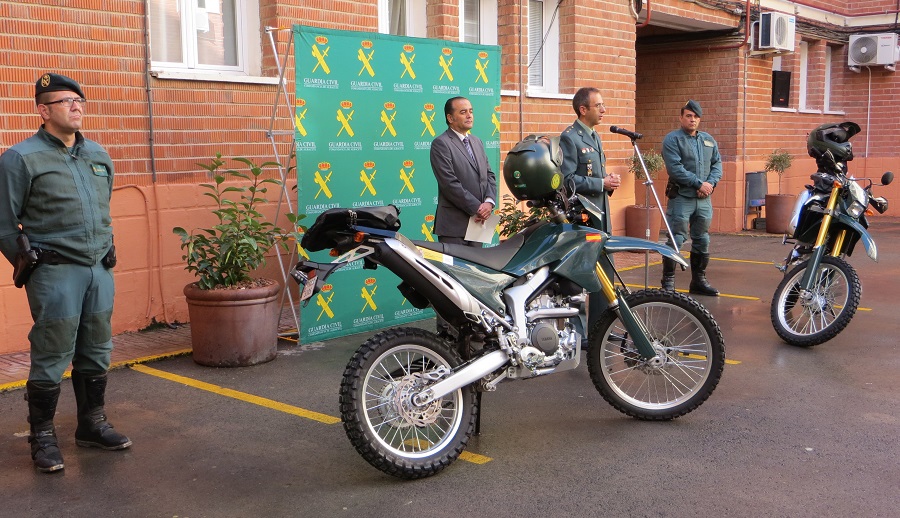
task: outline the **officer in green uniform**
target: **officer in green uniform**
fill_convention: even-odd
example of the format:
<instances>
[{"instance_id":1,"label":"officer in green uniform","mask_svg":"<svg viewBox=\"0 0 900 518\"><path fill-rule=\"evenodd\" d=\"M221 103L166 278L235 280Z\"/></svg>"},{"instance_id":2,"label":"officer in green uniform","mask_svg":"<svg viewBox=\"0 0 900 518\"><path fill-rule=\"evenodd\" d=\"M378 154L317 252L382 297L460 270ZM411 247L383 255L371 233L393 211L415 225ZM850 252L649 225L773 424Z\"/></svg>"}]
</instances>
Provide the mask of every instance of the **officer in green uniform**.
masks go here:
<instances>
[{"instance_id":1,"label":"officer in green uniform","mask_svg":"<svg viewBox=\"0 0 900 518\"><path fill-rule=\"evenodd\" d=\"M111 332L114 286L112 271L115 261L110 211L110 200L113 183L113 166L110 156L100 145L83 137L80 131L86 108L86 100L79 83L63 75L46 73L35 84L35 102L43 123L35 135L8 149L0 157L0 251L15 267L17 254L27 254L20 234L27 237L37 263L24 284L34 324L29 334L31 362L25 397L28 403L29 439L34 466L43 473L64 469L53 422L64 371L72 364L71 376L77 407L76 445L114 450L128 448L132 441L113 429L105 416L104 397L112 347Z\"/></svg>"},{"instance_id":2,"label":"officer in green uniform","mask_svg":"<svg viewBox=\"0 0 900 518\"><path fill-rule=\"evenodd\" d=\"M586 197L601 209L606 217L601 220L592 219L590 225L611 235L612 227L610 217L609 197L621 183L619 175L606 173L606 158L603 152L601 139L594 129L601 121L606 110L600 91L592 87L584 87L579 89L573 97L573 108L577 116L576 121L562 132L560 139L560 146L563 152L563 163L561 168L566 186L574 186L577 193ZM592 328L606 307L606 302L599 293L592 293L589 298L588 323L588 331ZM603 268L612 281L614 273L612 265L604 260ZM583 321L574 322L577 331L585 337Z\"/></svg>"},{"instance_id":3,"label":"officer in green uniform","mask_svg":"<svg viewBox=\"0 0 900 518\"><path fill-rule=\"evenodd\" d=\"M662 155L668 172L670 185L665 189L669 198L666 215L676 242L674 246L670 239L668 244L678 250L690 236L691 242L690 261L692 276L689 288L690 293L712 296L717 296L719 292L708 283L705 273L709 262L709 230L713 215L711 196L722 175L721 159L716 141L710 134L698 130L702 111L698 102L690 100L681 108L680 123L682 127L667 134L663 141ZM662 289L674 290L675 261L664 257L663 266Z\"/></svg>"}]
</instances>

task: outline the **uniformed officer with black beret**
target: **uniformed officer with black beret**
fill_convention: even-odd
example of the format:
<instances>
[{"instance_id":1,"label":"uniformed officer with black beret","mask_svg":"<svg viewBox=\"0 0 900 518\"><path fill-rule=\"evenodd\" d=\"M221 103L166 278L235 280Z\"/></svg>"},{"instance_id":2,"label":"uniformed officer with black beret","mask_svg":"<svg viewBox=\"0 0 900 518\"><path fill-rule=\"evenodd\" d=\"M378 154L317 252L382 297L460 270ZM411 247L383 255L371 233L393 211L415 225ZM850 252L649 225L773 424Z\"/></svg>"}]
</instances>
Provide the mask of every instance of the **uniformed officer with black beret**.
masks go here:
<instances>
[{"instance_id":1,"label":"uniformed officer with black beret","mask_svg":"<svg viewBox=\"0 0 900 518\"><path fill-rule=\"evenodd\" d=\"M713 216L713 208L710 196L722 176L722 166L717 141L708 133L698 130L702 113L700 105L696 100L688 100L680 110L680 128L672 131L664 137L662 155L672 185L666 189L668 199L666 217L676 241L674 246L670 239L668 244L678 250L687 239L691 239L690 261L692 277L689 287L690 293L712 296L716 296L720 293L707 282L706 271L709 261L709 230ZM664 257L663 266L662 289L674 291L675 261Z\"/></svg>"},{"instance_id":2,"label":"uniformed officer with black beret","mask_svg":"<svg viewBox=\"0 0 900 518\"><path fill-rule=\"evenodd\" d=\"M112 268L115 262L110 204L113 182L113 166L110 156L99 144L85 138L81 132L87 101L79 84L71 78L56 73L45 73L35 82L35 105L43 123L35 135L13 146L0 155L0 251L16 267L17 256L33 251L30 276L16 278L17 285L23 282L34 323L30 333L31 366L26 388L31 451L35 467L42 472L55 472L64 468L53 421L65 370L72 364L71 376L77 407L76 445L116 451L127 448L133 443L109 424L103 407L112 347L111 325L114 291ZM31 249L22 249L27 240Z\"/></svg>"},{"instance_id":3,"label":"uniformed officer with black beret","mask_svg":"<svg viewBox=\"0 0 900 518\"><path fill-rule=\"evenodd\" d=\"M561 168L566 186L574 185L576 192L586 197L601 209L605 216L601 219L592 218L590 225L611 235L612 225L609 217L610 211L609 196L620 186L620 175L606 173L606 158L602 148L602 142L594 127L600 123L606 110L600 90L593 87L583 87L576 92L572 102L577 118L574 123L565 129L560 136L560 144L563 154L563 163ZM605 299L598 293L591 293L589 299L587 332L593 327L607 305ZM583 322L574 322L577 331L583 336L587 336ZM604 264L604 271L613 279L612 259L609 257L610 264Z\"/></svg>"}]
</instances>

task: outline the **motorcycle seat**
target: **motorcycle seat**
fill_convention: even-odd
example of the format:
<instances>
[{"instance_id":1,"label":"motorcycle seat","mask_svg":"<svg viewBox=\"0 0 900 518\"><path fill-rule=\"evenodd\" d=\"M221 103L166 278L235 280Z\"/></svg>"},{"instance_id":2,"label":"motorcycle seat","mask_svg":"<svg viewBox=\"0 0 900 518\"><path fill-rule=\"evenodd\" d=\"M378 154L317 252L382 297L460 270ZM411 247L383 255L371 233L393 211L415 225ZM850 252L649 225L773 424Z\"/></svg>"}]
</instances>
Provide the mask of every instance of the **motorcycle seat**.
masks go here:
<instances>
[{"instance_id":1,"label":"motorcycle seat","mask_svg":"<svg viewBox=\"0 0 900 518\"><path fill-rule=\"evenodd\" d=\"M437 242L413 240L413 243L418 247L445 254L496 270L502 270L516 254L524 243L526 237L522 234L517 234L495 246L486 248L473 247L460 244L452 244Z\"/></svg>"}]
</instances>

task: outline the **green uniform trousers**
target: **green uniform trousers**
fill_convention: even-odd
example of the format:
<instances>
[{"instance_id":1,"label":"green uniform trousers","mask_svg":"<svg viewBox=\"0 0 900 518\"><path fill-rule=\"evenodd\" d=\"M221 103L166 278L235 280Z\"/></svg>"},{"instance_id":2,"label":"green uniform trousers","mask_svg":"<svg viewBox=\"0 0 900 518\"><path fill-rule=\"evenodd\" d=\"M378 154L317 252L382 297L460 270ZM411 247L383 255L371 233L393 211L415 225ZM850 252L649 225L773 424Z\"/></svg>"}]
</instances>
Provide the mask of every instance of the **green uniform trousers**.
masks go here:
<instances>
[{"instance_id":1,"label":"green uniform trousers","mask_svg":"<svg viewBox=\"0 0 900 518\"><path fill-rule=\"evenodd\" d=\"M682 196L678 196L673 199L669 199L666 212L666 217L676 241L674 249L679 250L689 236L691 240L691 252L707 254L710 242L709 231L713 215L713 210L711 198L694 198ZM667 242L668 246L672 246L672 242Z\"/></svg>"},{"instance_id":2,"label":"green uniform trousers","mask_svg":"<svg viewBox=\"0 0 900 518\"><path fill-rule=\"evenodd\" d=\"M114 298L114 284L112 272L101 265L89 266L74 264L42 264L35 269L25 287L34 324L29 335L31 347L31 364L29 380L59 383L70 363L74 369L88 376L103 374L108 370L112 348L111 318Z\"/></svg>"}]
</instances>

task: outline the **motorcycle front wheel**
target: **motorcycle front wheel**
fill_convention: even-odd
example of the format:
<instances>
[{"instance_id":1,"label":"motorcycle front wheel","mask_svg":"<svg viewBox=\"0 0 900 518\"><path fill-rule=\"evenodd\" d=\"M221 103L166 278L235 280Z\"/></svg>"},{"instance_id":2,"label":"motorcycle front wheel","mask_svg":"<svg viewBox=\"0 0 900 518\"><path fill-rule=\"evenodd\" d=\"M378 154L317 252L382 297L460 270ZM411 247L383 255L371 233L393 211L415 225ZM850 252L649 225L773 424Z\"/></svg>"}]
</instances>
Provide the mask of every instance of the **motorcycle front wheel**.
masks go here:
<instances>
[{"instance_id":1,"label":"motorcycle front wheel","mask_svg":"<svg viewBox=\"0 0 900 518\"><path fill-rule=\"evenodd\" d=\"M434 475L455 461L465 448L474 430L477 413L474 385L470 385L425 405L414 405L412 396L434 381L428 377L440 368L453 369L462 363L460 356L449 344L430 332L415 328L396 328L380 332L365 342L356 352L345 369L340 389L340 410L344 429L357 452L373 466L390 475L405 479L416 479Z\"/></svg>"},{"instance_id":2,"label":"motorcycle front wheel","mask_svg":"<svg viewBox=\"0 0 900 518\"><path fill-rule=\"evenodd\" d=\"M809 261L802 263L786 274L776 290L771 304L770 317L777 334L788 344L804 347L819 345L833 338L847 326L857 310L861 294L861 284L857 274L850 264L840 258L827 256L822 260L815 274L813 284L808 293L801 293L800 283L807 270Z\"/></svg>"},{"instance_id":3,"label":"motorcycle front wheel","mask_svg":"<svg viewBox=\"0 0 900 518\"><path fill-rule=\"evenodd\" d=\"M614 407L627 415L644 420L669 420L685 415L700 406L712 393L721 377L725 362L724 337L714 318L701 304L681 293L651 289L634 292L624 298L635 316L643 325L660 361L655 362L641 358L632 339L616 312L608 309L589 333L588 367L591 379L603 398Z\"/></svg>"}]
</instances>

